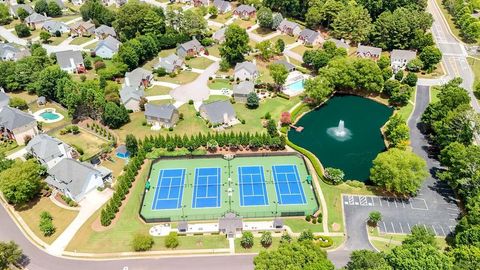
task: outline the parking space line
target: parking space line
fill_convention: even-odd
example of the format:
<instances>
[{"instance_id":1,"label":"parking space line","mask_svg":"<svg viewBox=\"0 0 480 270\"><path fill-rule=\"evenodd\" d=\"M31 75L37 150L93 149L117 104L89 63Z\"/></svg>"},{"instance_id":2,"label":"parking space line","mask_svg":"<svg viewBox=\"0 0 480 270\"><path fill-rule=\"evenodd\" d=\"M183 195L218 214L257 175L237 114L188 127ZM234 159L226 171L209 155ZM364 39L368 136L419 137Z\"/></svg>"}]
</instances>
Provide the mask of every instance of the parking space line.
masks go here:
<instances>
[{"instance_id":1,"label":"parking space line","mask_svg":"<svg viewBox=\"0 0 480 270\"><path fill-rule=\"evenodd\" d=\"M443 233L443 236L446 236L445 232L443 228L443 226L439 225L439 226Z\"/></svg>"},{"instance_id":2,"label":"parking space line","mask_svg":"<svg viewBox=\"0 0 480 270\"><path fill-rule=\"evenodd\" d=\"M395 203L395 207L398 208L397 204L396 199L393 199L394 203Z\"/></svg>"},{"instance_id":3,"label":"parking space line","mask_svg":"<svg viewBox=\"0 0 480 270\"><path fill-rule=\"evenodd\" d=\"M404 233L403 228L401 223L399 221L400 228L402 233Z\"/></svg>"},{"instance_id":4,"label":"parking space line","mask_svg":"<svg viewBox=\"0 0 480 270\"><path fill-rule=\"evenodd\" d=\"M425 224L423 224L423 225L426 231L427 230L428 230Z\"/></svg>"},{"instance_id":5,"label":"parking space line","mask_svg":"<svg viewBox=\"0 0 480 270\"><path fill-rule=\"evenodd\" d=\"M385 222L382 221L386 234L388 232L387 229Z\"/></svg>"},{"instance_id":6,"label":"parking space line","mask_svg":"<svg viewBox=\"0 0 480 270\"><path fill-rule=\"evenodd\" d=\"M448 226L449 230L449 233L452 233L454 230L454 226ZM452 228L453 228L453 229L452 230Z\"/></svg>"},{"instance_id":7,"label":"parking space line","mask_svg":"<svg viewBox=\"0 0 480 270\"><path fill-rule=\"evenodd\" d=\"M404 209L405 207L405 205L402 199L401 202Z\"/></svg>"},{"instance_id":8,"label":"parking space line","mask_svg":"<svg viewBox=\"0 0 480 270\"><path fill-rule=\"evenodd\" d=\"M395 230L393 222L391 222L392 228L394 233L396 233Z\"/></svg>"},{"instance_id":9,"label":"parking space line","mask_svg":"<svg viewBox=\"0 0 480 270\"><path fill-rule=\"evenodd\" d=\"M381 203L382 199L380 198L379 197L380 206L383 207L382 202Z\"/></svg>"},{"instance_id":10,"label":"parking space line","mask_svg":"<svg viewBox=\"0 0 480 270\"><path fill-rule=\"evenodd\" d=\"M408 222L407 224L409 232L411 232L411 228Z\"/></svg>"},{"instance_id":11,"label":"parking space line","mask_svg":"<svg viewBox=\"0 0 480 270\"><path fill-rule=\"evenodd\" d=\"M390 204L388 199L386 200L387 202L389 208L390 206Z\"/></svg>"},{"instance_id":12,"label":"parking space line","mask_svg":"<svg viewBox=\"0 0 480 270\"><path fill-rule=\"evenodd\" d=\"M439 235L438 234L434 226L435 225L431 225L432 229L433 228L435 235Z\"/></svg>"},{"instance_id":13,"label":"parking space line","mask_svg":"<svg viewBox=\"0 0 480 270\"><path fill-rule=\"evenodd\" d=\"M369 198L373 201L371 203L369 202L368 201L368 205L373 206L375 206L374 199L375 198L371 197Z\"/></svg>"}]
</instances>

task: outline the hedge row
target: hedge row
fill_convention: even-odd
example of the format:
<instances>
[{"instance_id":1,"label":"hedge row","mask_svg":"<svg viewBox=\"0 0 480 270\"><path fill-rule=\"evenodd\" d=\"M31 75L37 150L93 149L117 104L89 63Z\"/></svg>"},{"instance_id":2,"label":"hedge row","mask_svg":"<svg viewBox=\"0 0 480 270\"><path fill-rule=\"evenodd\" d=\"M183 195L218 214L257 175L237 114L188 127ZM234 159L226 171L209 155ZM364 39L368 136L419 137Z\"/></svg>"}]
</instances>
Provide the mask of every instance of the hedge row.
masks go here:
<instances>
[{"instance_id":1,"label":"hedge row","mask_svg":"<svg viewBox=\"0 0 480 270\"><path fill-rule=\"evenodd\" d=\"M127 165L124 168L124 173L118 177L115 191L112 197L108 202L106 206L102 209L100 217L100 221L103 226L109 226L114 218L127 194L133 183L144 161L146 153L142 147L139 151L135 157L131 158Z\"/></svg>"},{"instance_id":2,"label":"hedge row","mask_svg":"<svg viewBox=\"0 0 480 270\"><path fill-rule=\"evenodd\" d=\"M286 144L295 150L299 152L308 158L312 164L318 176L323 178L323 167L317 157L307 150L299 146L298 146L287 139Z\"/></svg>"}]
</instances>

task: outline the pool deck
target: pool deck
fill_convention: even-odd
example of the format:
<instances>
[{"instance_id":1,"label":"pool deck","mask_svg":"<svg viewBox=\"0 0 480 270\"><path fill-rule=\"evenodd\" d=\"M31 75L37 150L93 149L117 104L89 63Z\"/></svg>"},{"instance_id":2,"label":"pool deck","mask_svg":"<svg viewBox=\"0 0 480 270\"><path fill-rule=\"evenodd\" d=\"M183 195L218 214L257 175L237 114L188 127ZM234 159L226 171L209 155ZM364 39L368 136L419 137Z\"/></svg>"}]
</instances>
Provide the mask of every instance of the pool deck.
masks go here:
<instances>
[{"instance_id":1,"label":"pool deck","mask_svg":"<svg viewBox=\"0 0 480 270\"><path fill-rule=\"evenodd\" d=\"M62 114L58 113L57 113L55 108L44 108L40 110L39 110L32 114L37 121L47 123L53 123L61 121L64 117ZM54 119L47 119L41 116L42 113L46 113L44 112L49 112L58 115L58 118Z\"/></svg>"}]
</instances>

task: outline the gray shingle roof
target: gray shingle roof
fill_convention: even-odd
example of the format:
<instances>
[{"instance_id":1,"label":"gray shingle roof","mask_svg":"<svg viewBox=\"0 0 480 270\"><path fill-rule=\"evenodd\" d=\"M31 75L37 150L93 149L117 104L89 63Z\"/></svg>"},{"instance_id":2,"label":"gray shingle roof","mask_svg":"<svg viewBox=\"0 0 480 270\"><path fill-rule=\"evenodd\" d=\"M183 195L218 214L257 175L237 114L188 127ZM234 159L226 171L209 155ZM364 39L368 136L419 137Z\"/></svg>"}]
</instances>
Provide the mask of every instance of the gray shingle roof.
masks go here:
<instances>
[{"instance_id":1,"label":"gray shingle roof","mask_svg":"<svg viewBox=\"0 0 480 270\"><path fill-rule=\"evenodd\" d=\"M218 10L218 11L222 13L226 11L230 6L231 9L231 3L223 0L214 0L213 4Z\"/></svg>"},{"instance_id":2,"label":"gray shingle roof","mask_svg":"<svg viewBox=\"0 0 480 270\"><path fill-rule=\"evenodd\" d=\"M236 115L233 107L229 100L225 101L218 101L207 104L202 104L201 106L205 111L207 118L210 122L215 124L220 123L224 123L225 117L224 119L225 114L226 114L228 118L235 117Z\"/></svg>"},{"instance_id":3,"label":"gray shingle roof","mask_svg":"<svg viewBox=\"0 0 480 270\"><path fill-rule=\"evenodd\" d=\"M32 14L25 18L25 22L28 23L34 23L32 24L38 23L45 22L49 20L51 18L37 13L32 13Z\"/></svg>"},{"instance_id":4,"label":"gray shingle roof","mask_svg":"<svg viewBox=\"0 0 480 270\"><path fill-rule=\"evenodd\" d=\"M44 29L51 33L56 33L54 32L58 31L62 32L62 29L68 29L69 31L70 27L69 26L62 22L60 22L51 20L46 22L45 22L42 27Z\"/></svg>"},{"instance_id":5,"label":"gray shingle roof","mask_svg":"<svg viewBox=\"0 0 480 270\"><path fill-rule=\"evenodd\" d=\"M391 55L391 59L404 59L408 61L413 59L416 57L416 53L415 51L405 50L400 50L394 49L396 50L392 50Z\"/></svg>"},{"instance_id":6,"label":"gray shingle roof","mask_svg":"<svg viewBox=\"0 0 480 270\"><path fill-rule=\"evenodd\" d=\"M155 69L162 67L163 68L169 73L173 71L176 67L180 67L184 64L184 60L175 54L174 54L169 55L169 56L161 58L160 59L159 63L154 66Z\"/></svg>"},{"instance_id":7,"label":"gray shingle roof","mask_svg":"<svg viewBox=\"0 0 480 270\"><path fill-rule=\"evenodd\" d=\"M380 56L382 49L377 47L367 46L363 45L359 45L356 53L361 56L366 56L370 55L375 56Z\"/></svg>"},{"instance_id":8,"label":"gray shingle roof","mask_svg":"<svg viewBox=\"0 0 480 270\"><path fill-rule=\"evenodd\" d=\"M19 8L23 8L28 14L30 14L34 13L34 11L32 7L28 5L24 4L20 4L16 5L12 5L11 8L12 11L14 16L18 16L18 10Z\"/></svg>"},{"instance_id":9,"label":"gray shingle roof","mask_svg":"<svg viewBox=\"0 0 480 270\"><path fill-rule=\"evenodd\" d=\"M130 99L140 101L143 96L144 96L144 92L143 90L139 90L135 87L131 86L124 86L120 91L120 97L123 104L127 103Z\"/></svg>"},{"instance_id":10,"label":"gray shingle roof","mask_svg":"<svg viewBox=\"0 0 480 270\"><path fill-rule=\"evenodd\" d=\"M197 51L199 48L203 48L203 47L198 40L194 38L194 39L191 40L180 45L180 47L187 51L191 49L195 49L196 47Z\"/></svg>"},{"instance_id":11,"label":"gray shingle roof","mask_svg":"<svg viewBox=\"0 0 480 270\"><path fill-rule=\"evenodd\" d=\"M291 69L295 69L295 65L292 64L284 60L278 60L273 63L278 64L279 64L284 66L287 70L288 71L293 70Z\"/></svg>"},{"instance_id":12,"label":"gray shingle roof","mask_svg":"<svg viewBox=\"0 0 480 270\"><path fill-rule=\"evenodd\" d=\"M286 28L289 29L293 29L297 27L301 27L296 23L288 20L289 19L284 19L279 25L277 29L282 29Z\"/></svg>"},{"instance_id":13,"label":"gray shingle roof","mask_svg":"<svg viewBox=\"0 0 480 270\"><path fill-rule=\"evenodd\" d=\"M84 63L82 53L79 51L67 50L69 51L65 51L57 52L56 54L57 64L63 69L67 69L72 67L72 61L75 66L77 66Z\"/></svg>"},{"instance_id":14,"label":"gray shingle roof","mask_svg":"<svg viewBox=\"0 0 480 270\"><path fill-rule=\"evenodd\" d=\"M1 91L0 92L0 106L7 106L9 104L10 98L5 92Z\"/></svg>"},{"instance_id":15,"label":"gray shingle roof","mask_svg":"<svg viewBox=\"0 0 480 270\"><path fill-rule=\"evenodd\" d=\"M226 27L222 28L218 30L213 34L212 38L217 41L221 41L225 39L225 35Z\"/></svg>"},{"instance_id":16,"label":"gray shingle roof","mask_svg":"<svg viewBox=\"0 0 480 270\"><path fill-rule=\"evenodd\" d=\"M237 63L234 70L236 72L242 69L246 69L250 74L258 73L258 70L255 64L251 62L247 61L245 61L241 63Z\"/></svg>"},{"instance_id":17,"label":"gray shingle roof","mask_svg":"<svg viewBox=\"0 0 480 270\"><path fill-rule=\"evenodd\" d=\"M243 13L243 12L247 13L251 13L256 11L256 8L253 6L243 4L239 6L238 6L235 11L239 13Z\"/></svg>"},{"instance_id":18,"label":"gray shingle roof","mask_svg":"<svg viewBox=\"0 0 480 270\"><path fill-rule=\"evenodd\" d=\"M95 49L96 52L100 47L104 46L108 48L113 52L115 53L118 52L119 47L121 43L121 42L111 36L109 36L103 40L99 41Z\"/></svg>"},{"instance_id":19,"label":"gray shingle roof","mask_svg":"<svg viewBox=\"0 0 480 270\"><path fill-rule=\"evenodd\" d=\"M20 50L12 45L8 43L0 43L0 58L4 58L9 54L15 54L19 52L20 52Z\"/></svg>"},{"instance_id":20,"label":"gray shingle roof","mask_svg":"<svg viewBox=\"0 0 480 270\"><path fill-rule=\"evenodd\" d=\"M95 34L98 35L108 35L114 37L116 37L116 33L113 27L111 27L104 25L100 25L99 27L95 29Z\"/></svg>"},{"instance_id":21,"label":"gray shingle roof","mask_svg":"<svg viewBox=\"0 0 480 270\"><path fill-rule=\"evenodd\" d=\"M88 31L94 32L95 26L94 24L90 22L80 21L81 22L77 22L72 25L71 24L71 29L72 29L76 30L77 28L82 27Z\"/></svg>"},{"instance_id":22,"label":"gray shingle roof","mask_svg":"<svg viewBox=\"0 0 480 270\"><path fill-rule=\"evenodd\" d=\"M233 94L246 95L254 91L254 83L250 81L243 81L238 84L233 86Z\"/></svg>"},{"instance_id":23,"label":"gray shingle roof","mask_svg":"<svg viewBox=\"0 0 480 270\"><path fill-rule=\"evenodd\" d=\"M46 134L39 134L31 139L29 143L27 144L26 149L29 152L35 155L42 162L48 162L51 160L64 156L64 153L70 152L71 147L61 141Z\"/></svg>"},{"instance_id":24,"label":"gray shingle roof","mask_svg":"<svg viewBox=\"0 0 480 270\"><path fill-rule=\"evenodd\" d=\"M317 39L319 35L319 33L310 29L305 29L301 31L299 35L299 38L301 38L307 42L310 43L314 43Z\"/></svg>"},{"instance_id":25,"label":"gray shingle roof","mask_svg":"<svg viewBox=\"0 0 480 270\"><path fill-rule=\"evenodd\" d=\"M334 42L337 48L342 48L349 49L349 45L345 43L345 41L340 40L333 38L332 38L327 41L331 41Z\"/></svg>"},{"instance_id":26,"label":"gray shingle roof","mask_svg":"<svg viewBox=\"0 0 480 270\"><path fill-rule=\"evenodd\" d=\"M171 120L174 113L177 110L176 107L171 104L166 105L168 104L159 105L147 103L146 105L145 103L145 116L149 116L150 117L163 119L167 120Z\"/></svg>"},{"instance_id":27,"label":"gray shingle roof","mask_svg":"<svg viewBox=\"0 0 480 270\"><path fill-rule=\"evenodd\" d=\"M33 123L31 122L36 122L35 118L31 115L15 108L12 108L8 106L1 108L0 109L0 126L5 128L11 131L15 129Z\"/></svg>"},{"instance_id":28,"label":"gray shingle roof","mask_svg":"<svg viewBox=\"0 0 480 270\"><path fill-rule=\"evenodd\" d=\"M234 233L238 230L241 230L243 227L243 223L241 217L237 217L234 213L228 213L224 215L226 216L219 219L219 230L225 232L226 234L230 234Z\"/></svg>"},{"instance_id":29,"label":"gray shingle roof","mask_svg":"<svg viewBox=\"0 0 480 270\"><path fill-rule=\"evenodd\" d=\"M84 192L88 185L88 181L90 180L92 175L97 175L103 178L105 173L100 171L94 168L89 164L80 162L69 158L65 158L58 163L46 172L50 175L46 178L46 182L51 185L60 189L67 189L74 198L76 198Z\"/></svg>"},{"instance_id":30,"label":"gray shingle roof","mask_svg":"<svg viewBox=\"0 0 480 270\"><path fill-rule=\"evenodd\" d=\"M130 72L126 72L125 76L128 80L128 82L127 86L138 87L142 81L143 80L150 80L152 76L152 72L142 68L137 68Z\"/></svg>"}]
</instances>

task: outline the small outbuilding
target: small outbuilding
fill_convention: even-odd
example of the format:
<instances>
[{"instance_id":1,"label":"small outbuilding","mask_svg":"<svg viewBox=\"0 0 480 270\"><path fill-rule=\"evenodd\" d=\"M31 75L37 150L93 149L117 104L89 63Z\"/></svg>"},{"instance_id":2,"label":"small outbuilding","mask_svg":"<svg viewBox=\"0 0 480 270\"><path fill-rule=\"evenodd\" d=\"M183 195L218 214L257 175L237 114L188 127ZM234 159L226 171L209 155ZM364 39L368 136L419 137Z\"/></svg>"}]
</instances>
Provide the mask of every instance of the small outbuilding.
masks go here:
<instances>
[{"instance_id":1,"label":"small outbuilding","mask_svg":"<svg viewBox=\"0 0 480 270\"><path fill-rule=\"evenodd\" d=\"M116 156L120 158L127 158L131 155L130 154L127 149L125 145L123 144L121 145L120 145L116 148L115 153L116 151Z\"/></svg>"},{"instance_id":2,"label":"small outbuilding","mask_svg":"<svg viewBox=\"0 0 480 270\"><path fill-rule=\"evenodd\" d=\"M225 216L219 219L219 231L226 234L228 238L233 238L238 233L242 231L243 227L243 225L242 218L235 215L237 214L230 212L225 214Z\"/></svg>"}]
</instances>

